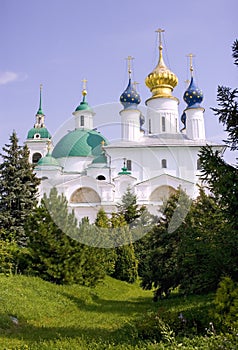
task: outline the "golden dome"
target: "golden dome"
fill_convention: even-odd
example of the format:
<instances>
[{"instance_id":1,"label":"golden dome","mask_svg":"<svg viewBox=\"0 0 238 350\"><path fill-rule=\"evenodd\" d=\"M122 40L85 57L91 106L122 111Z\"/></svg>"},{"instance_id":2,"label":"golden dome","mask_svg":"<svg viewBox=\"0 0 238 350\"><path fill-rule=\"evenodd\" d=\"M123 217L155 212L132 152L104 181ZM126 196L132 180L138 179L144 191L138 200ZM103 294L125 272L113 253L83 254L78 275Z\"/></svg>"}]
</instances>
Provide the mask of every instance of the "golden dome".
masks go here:
<instances>
[{"instance_id":1,"label":"golden dome","mask_svg":"<svg viewBox=\"0 0 238 350\"><path fill-rule=\"evenodd\" d=\"M157 65L153 71L149 74L145 80L146 85L147 85L152 93L152 98L163 97L173 97L172 92L174 88L178 83L178 79L176 75L167 68L164 62L162 54L162 46L160 43L159 50L159 61Z\"/></svg>"}]
</instances>

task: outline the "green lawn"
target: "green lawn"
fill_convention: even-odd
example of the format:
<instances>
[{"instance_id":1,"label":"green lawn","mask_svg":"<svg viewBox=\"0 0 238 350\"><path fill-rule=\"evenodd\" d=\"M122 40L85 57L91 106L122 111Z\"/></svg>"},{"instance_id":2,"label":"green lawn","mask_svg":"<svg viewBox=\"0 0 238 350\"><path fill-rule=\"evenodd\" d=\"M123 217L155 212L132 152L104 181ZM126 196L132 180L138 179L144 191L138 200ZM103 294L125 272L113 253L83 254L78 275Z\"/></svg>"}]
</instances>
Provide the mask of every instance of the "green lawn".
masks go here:
<instances>
[{"instance_id":1,"label":"green lawn","mask_svg":"<svg viewBox=\"0 0 238 350\"><path fill-rule=\"evenodd\" d=\"M108 277L95 288L82 287L77 285L69 286L59 286L34 278L23 276L16 276L8 277L0 276L0 349L22 349L42 350L63 349L73 350L102 349L163 349L162 345L150 344L138 340L133 325L138 316L143 318L150 311L177 311L201 307L209 305L210 297L195 297L186 299L175 297L156 303L152 302L152 291L142 291L138 284L131 285Z\"/></svg>"}]
</instances>

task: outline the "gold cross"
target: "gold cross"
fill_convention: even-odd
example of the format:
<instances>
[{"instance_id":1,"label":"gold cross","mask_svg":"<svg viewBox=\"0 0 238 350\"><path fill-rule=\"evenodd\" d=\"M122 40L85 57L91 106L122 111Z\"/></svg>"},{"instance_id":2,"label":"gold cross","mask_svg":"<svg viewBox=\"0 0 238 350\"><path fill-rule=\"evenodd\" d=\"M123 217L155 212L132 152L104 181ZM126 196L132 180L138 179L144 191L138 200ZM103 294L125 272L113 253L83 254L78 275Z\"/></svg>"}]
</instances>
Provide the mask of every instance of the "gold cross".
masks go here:
<instances>
[{"instance_id":1,"label":"gold cross","mask_svg":"<svg viewBox=\"0 0 238 350\"><path fill-rule=\"evenodd\" d=\"M190 64L190 68L191 76L193 75L193 63L192 65L193 61L193 57L195 57L195 55L194 55L191 53L186 56L189 57Z\"/></svg>"},{"instance_id":2,"label":"gold cross","mask_svg":"<svg viewBox=\"0 0 238 350\"><path fill-rule=\"evenodd\" d=\"M83 90L86 90L86 87L87 79L84 78L82 81L83 83Z\"/></svg>"},{"instance_id":3,"label":"gold cross","mask_svg":"<svg viewBox=\"0 0 238 350\"><path fill-rule=\"evenodd\" d=\"M131 63L134 58L135 57L133 57L129 55L127 58L125 58L128 62L128 71L130 77L132 71L131 68Z\"/></svg>"},{"instance_id":4,"label":"gold cross","mask_svg":"<svg viewBox=\"0 0 238 350\"><path fill-rule=\"evenodd\" d=\"M162 46L162 33L166 31L160 28L155 31L156 32L159 34L159 46Z\"/></svg>"}]
</instances>

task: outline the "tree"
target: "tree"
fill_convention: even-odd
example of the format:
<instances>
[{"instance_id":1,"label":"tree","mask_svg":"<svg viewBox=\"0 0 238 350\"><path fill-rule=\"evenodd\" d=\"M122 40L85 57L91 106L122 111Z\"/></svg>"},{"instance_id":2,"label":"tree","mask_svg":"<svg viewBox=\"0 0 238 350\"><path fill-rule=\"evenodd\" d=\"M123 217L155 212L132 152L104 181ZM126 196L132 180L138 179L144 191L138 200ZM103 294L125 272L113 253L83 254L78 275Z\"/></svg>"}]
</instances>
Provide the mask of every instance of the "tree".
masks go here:
<instances>
[{"instance_id":1,"label":"tree","mask_svg":"<svg viewBox=\"0 0 238 350\"><path fill-rule=\"evenodd\" d=\"M41 204L29 218L26 227L26 231L28 235L29 262L28 269L30 273L57 284L63 284L78 283L84 285L95 285L98 281L104 277L105 273L102 267L102 262L100 258L92 252L90 248L80 243L78 240L80 234L76 219L73 212L69 213L67 207L67 201L64 195L58 195L57 191L54 187L47 198L45 194Z\"/></svg>"},{"instance_id":2,"label":"tree","mask_svg":"<svg viewBox=\"0 0 238 350\"><path fill-rule=\"evenodd\" d=\"M207 146L202 148L200 155L202 171L202 178L208 185L212 193L215 195L218 202L223 208L226 213L229 220L233 224L234 230L238 230L238 221L237 217L238 205L238 167L227 164L224 160L221 154L217 151L214 152L211 147ZM232 90L230 87L218 86L218 92L217 96L218 108L211 108L219 118L219 122L225 126L225 131L229 134L226 142L228 147L233 151L238 149L238 103L237 99L238 95L238 88ZM238 66L238 39L233 44L232 49L235 66Z\"/></svg>"},{"instance_id":3,"label":"tree","mask_svg":"<svg viewBox=\"0 0 238 350\"><path fill-rule=\"evenodd\" d=\"M226 262L226 266L230 265L229 274L235 281L238 281L237 264L238 266L238 218L237 214L238 210L238 164L234 165L227 164L224 160L222 155L217 151L214 152L211 147L207 146L202 148L200 155L202 171L202 178L214 195L218 204L226 216L226 224L224 228L224 233L227 244L224 247ZM219 118L219 122L225 126L225 130L228 134L227 142L227 146L232 151L238 150L238 103L237 99L238 95L238 89L232 89L228 87L218 86L218 94L217 96L218 108L211 108ZM233 44L232 49L235 66L238 66L238 39Z\"/></svg>"},{"instance_id":4,"label":"tree","mask_svg":"<svg viewBox=\"0 0 238 350\"><path fill-rule=\"evenodd\" d=\"M123 214L119 213L112 213L110 220L107 216L104 210L100 209L98 213L96 219L95 224L99 229L102 236L104 235L105 239L110 239L111 248L105 250L109 265L108 263L107 273L111 276L117 279L131 283L135 282L137 278L137 260L135 256L134 248L132 244L130 231L127 222L126 222Z\"/></svg>"},{"instance_id":5,"label":"tree","mask_svg":"<svg viewBox=\"0 0 238 350\"><path fill-rule=\"evenodd\" d=\"M40 182L36 177L33 171L33 169L28 160L29 154L27 146L22 147L18 145L18 139L16 134L14 131L10 137L10 144L5 145L3 148L4 153L0 155L4 161L0 165L0 225L6 232L5 238L16 241L21 246L25 245L26 237L24 230L24 226L27 219L36 205L37 205L37 187Z\"/></svg>"},{"instance_id":6,"label":"tree","mask_svg":"<svg viewBox=\"0 0 238 350\"><path fill-rule=\"evenodd\" d=\"M121 203L118 207L118 212L124 216L125 220L129 225L133 225L133 222L141 215L138 204L137 203L137 199L136 195L133 194L129 186L126 191L122 197Z\"/></svg>"},{"instance_id":7,"label":"tree","mask_svg":"<svg viewBox=\"0 0 238 350\"><path fill-rule=\"evenodd\" d=\"M142 287L145 289L151 289L155 287L154 300L156 300L164 295L168 296L171 290L179 285L181 278L180 271L180 267L178 264L178 252L182 238L183 226L183 222L178 228L174 230L171 229L171 224L174 220L174 215L182 218L184 213L190 205L190 200L184 191L178 188L177 192L170 197L162 210L163 214L160 218L157 225L156 225L147 238L147 248L148 252L144 259L144 263L141 269L142 283Z\"/></svg>"}]
</instances>

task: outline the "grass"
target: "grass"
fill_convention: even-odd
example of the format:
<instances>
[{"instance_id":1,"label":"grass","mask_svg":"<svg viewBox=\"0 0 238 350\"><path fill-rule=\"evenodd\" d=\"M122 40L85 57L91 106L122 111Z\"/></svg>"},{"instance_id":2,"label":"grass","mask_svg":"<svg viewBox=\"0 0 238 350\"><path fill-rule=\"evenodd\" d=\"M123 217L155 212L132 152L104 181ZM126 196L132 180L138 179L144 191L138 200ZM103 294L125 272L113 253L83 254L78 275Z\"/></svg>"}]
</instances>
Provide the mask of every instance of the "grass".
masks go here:
<instances>
[{"instance_id":1,"label":"grass","mask_svg":"<svg viewBox=\"0 0 238 350\"><path fill-rule=\"evenodd\" d=\"M138 340L133 324L138 319L146 315L148 311L173 312L179 312L209 305L211 297L201 297L181 298L175 297L156 303L152 301L152 291L143 291L138 284L131 285L127 283L118 281L108 277L95 288L90 288L76 285L68 286L57 286L37 278L22 276L14 276L8 277L0 276L0 350L52 350L61 349L65 350L110 349L165 349L158 345Z\"/></svg>"}]
</instances>

